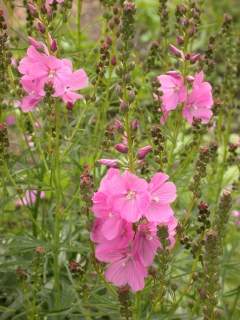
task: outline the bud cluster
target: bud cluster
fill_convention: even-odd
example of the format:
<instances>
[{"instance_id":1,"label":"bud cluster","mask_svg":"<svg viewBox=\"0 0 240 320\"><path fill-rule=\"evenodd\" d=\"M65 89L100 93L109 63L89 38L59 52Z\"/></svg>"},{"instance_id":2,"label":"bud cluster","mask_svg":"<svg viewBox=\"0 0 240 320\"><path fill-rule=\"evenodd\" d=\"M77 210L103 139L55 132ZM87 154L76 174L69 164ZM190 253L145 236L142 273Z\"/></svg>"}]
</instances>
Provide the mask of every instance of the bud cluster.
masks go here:
<instances>
[{"instance_id":1,"label":"bud cluster","mask_svg":"<svg viewBox=\"0 0 240 320\"><path fill-rule=\"evenodd\" d=\"M153 150L156 161L157 162L161 164L166 163L167 161L167 159L165 149L165 138L160 126L161 125L154 125L151 129L151 133L153 141Z\"/></svg>"},{"instance_id":2,"label":"bud cluster","mask_svg":"<svg viewBox=\"0 0 240 320\"><path fill-rule=\"evenodd\" d=\"M204 320L216 319L217 305L218 301L217 297L217 293L219 289L219 261L218 254L219 256L218 245L218 236L217 232L213 230L209 230L206 236L205 243L205 253L203 259L203 266L204 270L202 286L200 290L200 297L203 301L203 306Z\"/></svg>"},{"instance_id":3,"label":"bud cluster","mask_svg":"<svg viewBox=\"0 0 240 320\"><path fill-rule=\"evenodd\" d=\"M200 150L199 157L196 163L195 172L193 179L193 181L190 186L190 189L193 193L196 198L199 198L201 195L201 180L206 177L207 173L207 164L208 164L210 159L210 155L209 148L207 147L201 147Z\"/></svg>"},{"instance_id":4,"label":"bud cluster","mask_svg":"<svg viewBox=\"0 0 240 320\"><path fill-rule=\"evenodd\" d=\"M160 26L161 24L160 34L161 38L166 38L169 32L169 28L168 24L169 20L169 14L167 4L168 0L159 0L159 7L158 12L160 19Z\"/></svg>"},{"instance_id":5,"label":"bud cluster","mask_svg":"<svg viewBox=\"0 0 240 320\"><path fill-rule=\"evenodd\" d=\"M186 44L189 39L195 37L198 31L198 28L200 24L201 12L201 3L198 4L196 1L189 1L189 5L181 4L177 5L176 12L175 11L176 19L176 27L179 33L177 40L179 46Z\"/></svg>"},{"instance_id":6,"label":"bud cluster","mask_svg":"<svg viewBox=\"0 0 240 320\"><path fill-rule=\"evenodd\" d=\"M0 10L0 84L1 82L0 89L0 103L2 104L3 100L3 96L8 90L8 82L9 84L7 69L11 62L12 55L8 48L8 42L7 25L2 10Z\"/></svg>"},{"instance_id":7,"label":"bud cluster","mask_svg":"<svg viewBox=\"0 0 240 320\"><path fill-rule=\"evenodd\" d=\"M8 158L8 149L9 145L8 134L7 127L5 123L0 123L0 168L3 164L5 160L6 161Z\"/></svg>"},{"instance_id":8,"label":"bud cluster","mask_svg":"<svg viewBox=\"0 0 240 320\"><path fill-rule=\"evenodd\" d=\"M90 169L88 165L84 166L83 172L80 177L80 187L82 199L85 201L87 206L89 207L91 203L91 195L93 191L93 178L90 172Z\"/></svg>"}]
</instances>

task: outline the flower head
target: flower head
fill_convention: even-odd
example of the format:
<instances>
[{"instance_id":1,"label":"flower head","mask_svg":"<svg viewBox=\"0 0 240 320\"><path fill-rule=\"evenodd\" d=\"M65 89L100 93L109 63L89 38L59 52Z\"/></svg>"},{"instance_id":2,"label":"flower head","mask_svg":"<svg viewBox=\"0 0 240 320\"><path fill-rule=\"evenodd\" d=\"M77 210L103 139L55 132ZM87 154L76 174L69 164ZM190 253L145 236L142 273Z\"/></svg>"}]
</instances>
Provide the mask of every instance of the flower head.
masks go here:
<instances>
[{"instance_id":1,"label":"flower head","mask_svg":"<svg viewBox=\"0 0 240 320\"><path fill-rule=\"evenodd\" d=\"M201 72L196 74L194 78L192 90L190 94L188 95L186 103L183 110L183 116L191 125L194 119L200 119L204 123L208 123L212 116L212 112L211 109L213 105L212 88L209 83L204 81L204 74L201 70Z\"/></svg>"},{"instance_id":2,"label":"flower head","mask_svg":"<svg viewBox=\"0 0 240 320\"><path fill-rule=\"evenodd\" d=\"M187 90L184 84L184 80L182 76L179 72L175 71L171 71L167 73L168 74L158 76L157 78L160 84L161 84L161 88L159 89L162 93L163 94L161 97L162 103L162 107L165 112L176 109L176 108L178 104L183 102L186 100Z\"/></svg>"}]
</instances>

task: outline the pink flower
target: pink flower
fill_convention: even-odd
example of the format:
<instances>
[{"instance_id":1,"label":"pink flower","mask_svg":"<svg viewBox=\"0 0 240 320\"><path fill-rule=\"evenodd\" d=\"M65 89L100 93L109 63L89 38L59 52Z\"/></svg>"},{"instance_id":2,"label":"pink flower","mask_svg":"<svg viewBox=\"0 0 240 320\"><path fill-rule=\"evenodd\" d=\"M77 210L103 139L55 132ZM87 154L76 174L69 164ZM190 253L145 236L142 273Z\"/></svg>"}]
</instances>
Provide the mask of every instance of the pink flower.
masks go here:
<instances>
[{"instance_id":1,"label":"pink flower","mask_svg":"<svg viewBox=\"0 0 240 320\"><path fill-rule=\"evenodd\" d=\"M143 215L149 203L149 198L147 190L148 186L147 182L143 179L138 178L137 176L129 172L130 171L125 171L123 175L114 177L112 187L113 199L112 197L113 205L114 209L119 212L122 218L130 222L135 222L139 220Z\"/></svg>"},{"instance_id":2,"label":"pink flower","mask_svg":"<svg viewBox=\"0 0 240 320\"><path fill-rule=\"evenodd\" d=\"M147 269L142 264L138 255L135 255L130 249L126 248L125 250L119 251L117 253L115 259L108 267L105 273L106 279L114 284L114 285L122 287L123 286L129 285L133 292L136 292L144 288L144 280L147 275Z\"/></svg>"},{"instance_id":3,"label":"pink flower","mask_svg":"<svg viewBox=\"0 0 240 320\"><path fill-rule=\"evenodd\" d=\"M158 76L157 78L161 85L160 92L161 90L163 94L161 98L162 100L162 106L165 112L176 109L176 108L178 104L183 102L186 100L187 90L184 84L184 80L182 76L179 72L175 71L171 71L167 73L168 74Z\"/></svg>"},{"instance_id":4,"label":"pink flower","mask_svg":"<svg viewBox=\"0 0 240 320\"><path fill-rule=\"evenodd\" d=\"M157 224L155 223L146 223L146 222L139 225L138 229L133 242L134 250L138 253L140 260L143 265L147 267L151 265L152 265L155 256L158 248L160 247L160 242L157 236Z\"/></svg>"},{"instance_id":5,"label":"pink flower","mask_svg":"<svg viewBox=\"0 0 240 320\"><path fill-rule=\"evenodd\" d=\"M45 192L41 191L41 192L36 191L38 190L27 190L23 198L16 201L16 205L17 207L24 206L30 206L34 204L36 201L38 196L41 199L45 198Z\"/></svg>"},{"instance_id":6,"label":"pink flower","mask_svg":"<svg viewBox=\"0 0 240 320\"><path fill-rule=\"evenodd\" d=\"M212 88L208 82L204 82L204 74L201 70L201 72L197 73L194 78L192 90L190 94L188 95L186 104L183 110L183 116L191 125L194 119L200 119L204 123L208 123L212 116L212 112L211 109L213 105Z\"/></svg>"},{"instance_id":7,"label":"pink flower","mask_svg":"<svg viewBox=\"0 0 240 320\"><path fill-rule=\"evenodd\" d=\"M145 213L146 218L150 221L157 222L161 223L167 221L171 215L173 217L173 212L170 205L176 198L176 186L171 182L167 181L169 177L163 173L156 173L152 178L149 184L150 202L149 206Z\"/></svg>"},{"instance_id":8,"label":"pink flower","mask_svg":"<svg viewBox=\"0 0 240 320\"><path fill-rule=\"evenodd\" d=\"M84 70L80 68L80 70L74 72L66 76L60 77L56 79L55 84L55 92L53 96L56 97L61 97L64 102L74 104L77 100L82 99L82 95L79 94L75 92L75 91L79 90L88 86L88 78Z\"/></svg>"},{"instance_id":9,"label":"pink flower","mask_svg":"<svg viewBox=\"0 0 240 320\"><path fill-rule=\"evenodd\" d=\"M34 109L41 101L45 95L45 85L50 85L53 89L53 97L59 97L66 103L74 104L78 100L83 97L75 91L82 89L88 85L88 79L85 71L82 69L72 72L72 62L66 59L59 59L49 54L47 47L41 42L36 41L34 38L29 38L31 45L27 51L27 56L20 61L18 69L22 75L21 82L23 88L27 94L22 100L21 105L20 105L23 112L28 112Z\"/></svg>"},{"instance_id":10,"label":"pink flower","mask_svg":"<svg viewBox=\"0 0 240 320\"><path fill-rule=\"evenodd\" d=\"M158 238L157 231L158 226L164 224L168 229L169 249L175 244L175 238L177 222L170 205L176 198L176 187L172 182L168 182L168 176L162 173L155 174L149 183L126 170L122 175L119 170L111 168L102 180L99 188L92 198L93 204L92 210L96 217L92 229L91 236L91 240L96 243L95 255L98 260L108 264L105 274L106 279L115 285L120 287L128 285L133 292L144 289L144 282L147 275L147 269L153 262L157 252L162 246Z\"/></svg>"},{"instance_id":11,"label":"pink flower","mask_svg":"<svg viewBox=\"0 0 240 320\"><path fill-rule=\"evenodd\" d=\"M165 225L168 229L168 238L169 244L168 248L170 248L170 249L174 247L176 240L176 229L178 224L178 220L173 215L169 217L169 219L165 222L160 225Z\"/></svg>"}]
</instances>

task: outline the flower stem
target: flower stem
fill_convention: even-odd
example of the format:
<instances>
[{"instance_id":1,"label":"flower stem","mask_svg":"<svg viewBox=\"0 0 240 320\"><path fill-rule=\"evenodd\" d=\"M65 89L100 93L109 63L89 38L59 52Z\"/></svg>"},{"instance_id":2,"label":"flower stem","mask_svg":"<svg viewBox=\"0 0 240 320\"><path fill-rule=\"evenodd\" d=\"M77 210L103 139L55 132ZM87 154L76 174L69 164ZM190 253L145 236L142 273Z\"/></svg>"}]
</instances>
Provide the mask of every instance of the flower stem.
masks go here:
<instances>
[{"instance_id":1,"label":"flower stem","mask_svg":"<svg viewBox=\"0 0 240 320\"><path fill-rule=\"evenodd\" d=\"M77 33L78 45L80 45L81 35L81 16L82 8L83 0L78 0L77 5Z\"/></svg>"},{"instance_id":2,"label":"flower stem","mask_svg":"<svg viewBox=\"0 0 240 320\"><path fill-rule=\"evenodd\" d=\"M53 245L54 255L54 282L55 300L55 304L57 308L60 306L61 293L60 284L60 269L58 261L59 254L60 240L60 231L61 227L60 223L61 215L61 198L62 192L61 188L60 165L60 117L59 110L57 110L57 106L55 104L55 124L56 134L55 139L54 158L52 162L53 165L52 170L52 175L53 179L52 190L56 199L55 221L54 226L54 241Z\"/></svg>"}]
</instances>

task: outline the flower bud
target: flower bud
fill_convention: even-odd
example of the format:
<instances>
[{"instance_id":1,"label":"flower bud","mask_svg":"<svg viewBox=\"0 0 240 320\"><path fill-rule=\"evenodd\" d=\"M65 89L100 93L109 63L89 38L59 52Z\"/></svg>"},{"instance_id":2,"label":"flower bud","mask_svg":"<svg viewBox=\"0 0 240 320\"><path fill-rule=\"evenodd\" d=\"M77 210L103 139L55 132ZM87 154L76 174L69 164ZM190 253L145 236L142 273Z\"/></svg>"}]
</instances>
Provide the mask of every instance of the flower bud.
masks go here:
<instances>
[{"instance_id":1,"label":"flower bud","mask_svg":"<svg viewBox=\"0 0 240 320\"><path fill-rule=\"evenodd\" d=\"M38 14L37 11L36 7L31 3L28 3L27 5L29 12L31 15L31 16L36 17L37 17Z\"/></svg>"},{"instance_id":2,"label":"flower bud","mask_svg":"<svg viewBox=\"0 0 240 320\"><path fill-rule=\"evenodd\" d=\"M149 145L144 147L139 149L137 155L138 159L142 160L143 159L152 151L152 146Z\"/></svg>"},{"instance_id":3,"label":"flower bud","mask_svg":"<svg viewBox=\"0 0 240 320\"><path fill-rule=\"evenodd\" d=\"M67 102L66 107L70 112L73 108L74 104L71 102Z\"/></svg>"},{"instance_id":4,"label":"flower bud","mask_svg":"<svg viewBox=\"0 0 240 320\"><path fill-rule=\"evenodd\" d=\"M119 166L119 161L116 159L102 159L98 160L98 163L101 163L99 164L104 165L108 167L109 168L118 168Z\"/></svg>"},{"instance_id":5,"label":"flower bud","mask_svg":"<svg viewBox=\"0 0 240 320\"><path fill-rule=\"evenodd\" d=\"M131 121L133 122L131 124L132 130L134 130L134 131L138 129L140 125L138 120L136 119L135 119Z\"/></svg>"},{"instance_id":6,"label":"flower bud","mask_svg":"<svg viewBox=\"0 0 240 320\"><path fill-rule=\"evenodd\" d=\"M39 21L37 24L37 28L40 33L45 33L46 29L46 28L43 23Z\"/></svg>"},{"instance_id":7,"label":"flower bud","mask_svg":"<svg viewBox=\"0 0 240 320\"><path fill-rule=\"evenodd\" d=\"M124 145L126 144L121 143L120 144L116 144L115 147L116 150L121 153L127 153L128 151L128 146Z\"/></svg>"},{"instance_id":8,"label":"flower bud","mask_svg":"<svg viewBox=\"0 0 240 320\"><path fill-rule=\"evenodd\" d=\"M50 46L50 50L53 52L56 52L57 50L57 43L55 39L52 39L51 42Z\"/></svg>"},{"instance_id":9,"label":"flower bud","mask_svg":"<svg viewBox=\"0 0 240 320\"><path fill-rule=\"evenodd\" d=\"M120 100L120 109L122 112L127 111L128 107L128 103L125 101L121 99Z\"/></svg>"},{"instance_id":10,"label":"flower bud","mask_svg":"<svg viewBox=\"0 0 240 320\"><path fill-rule=\"evenodd\" d=\"M170 52L177 57L182 58L184 60L185 58L184 53L179 49L173 45L170 45L169 48Z\"/></svg>"}]
</instances>

